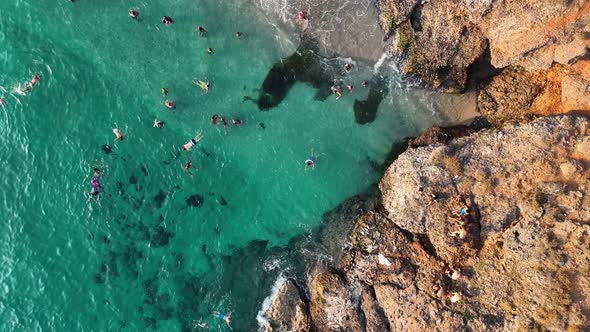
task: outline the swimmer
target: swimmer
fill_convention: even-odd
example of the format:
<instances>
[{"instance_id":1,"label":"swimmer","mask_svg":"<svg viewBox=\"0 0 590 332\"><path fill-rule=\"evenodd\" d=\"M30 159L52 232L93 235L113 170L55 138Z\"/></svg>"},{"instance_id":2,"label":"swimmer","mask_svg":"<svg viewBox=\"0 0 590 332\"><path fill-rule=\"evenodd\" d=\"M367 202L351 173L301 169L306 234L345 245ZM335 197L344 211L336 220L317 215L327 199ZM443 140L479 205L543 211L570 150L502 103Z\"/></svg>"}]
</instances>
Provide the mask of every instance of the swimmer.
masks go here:
<instances>
[{"instance_id":1,"label":"swimmer","mask_svg":"<svg viewBox=\"0 0 590 332\"><path fill-rule=\"evenodd\" d=\"M24 91L27 91L33 88L36 84L40 82L40 77L37 75L33 75L31 79L31 80L26 83L25 82L25 87Z\"/></svg>"},{"instance_id":2,"label":"swimmer","mask_svg":"<svg viewBox=\"0 0 590 332\"><path fill-rule=\"evenodd\" d=\"M174 22L173 21L169 16L164 16L162 19L162 23L164 23L166 25L170 25Z\"/></svg>"},{"instance_id":3,"label":"swimmer","mask_svg":"<svg viewBox=\"0 0 590 332\"><path fill-rule=\"evenodd\" d=\"M160 120L156 119L155 118L153 127L158 128L162 128L164 126L164 122Z\"/></svg>"},{"instance_id":4,"label":"swimmer","mask_svg":"<svg viewBox=\"0 0 590 332\"><path fill-rule=\"evenodd\" d=\"M115 144L117 140L123 141L122 140L124 139L124 135L121 134L118 128L113 128L113 130L112 130L116 137L115 140Z\"/></svg>"},{"instance_id":5,"label":"swimmer","mask_svg":"<svg viewBox=\"0 0 590 332\"><path fill-rule=\"evenodd\" d=\"M364 79L361 83L361 86L366 88L369 84L369 82L365 80Z\"/></svg>"},{"instance_id":6,"label":"swimmer","mask_svg":"<svg viewBox=\"0 0 590 332\"><path fill-rule=\"evenodd\" d=\"M346 85L347 90L352 93L353 91L353 86L351 85Z\"/></svg>"},{"instance_id":7,"label":"swimmer","mask_svg":"<svg viewBox=\"0 0 590 332\"><path fill-rule=\"evenodd\" d=\"M298 18L301 20L307 20L307 16L305 12L302 10L301 9L298 13Z\"/></svg>"},{"instance_id":8,"label":"swimmer","mask_svg":"<svg viewBox=\"0 0 590 332\"><path fill-rule=\"evenodd\" d=\"M238 38L242 37L243 35L243 33L238 31L235 33L235 37Z\"/></svg>"},{"instance_id":9,"label":"swimmer","mask_svg":"<svg viewBox=\"0 0 590 332\"><path fill-rule=\"evenodd\" d=\"M207 52L210 56L211 55L214 53L214 50L210 47L207 48Z\"/></svg>"},{"instance_id":10,"label":"swimmer","mask_svg":"<svg viewBox=\"0 0 590 332\"><path fill-rule=\"evenodd\" d=\"M167 88L163 87L161 89L161 93L163 97L167 95L168 93L168 92Z\"/></svg>"},{"instance_id":11,"label":"swimmer","mask_svg":"<svg viewBox=\"0 0 590 332\"><path fill-rule=\"evenodd\" d=\"M336 99L338 100L342 95L341 92L341 88L337 86L333 86L330 88L333 94L337 95Z\"/></svg>"},{"instance_id":12,"label":"swimmer","mask_svg":"<svg viewBox=\"0 0 590 332\"><path fill-rule=\"evenodd\" d=\"M232 120L231 120L234 125L238 127L242 125L243 123L243 121L241 120L237 120L232 118Z\"/></svg>"},{"instance_id":13,"label":"swimmer","mask_svg":"<svg viewBox=\"0 0 590 332\"><path fill-rule=\"evenodd\" d=\"M200 36L203 37L207 34L207 30L206 30L201 26L197 26L196 25L195 30L198 30Z\"/></svg>"},{"instance_id":14,"label":"swimmer","mask_svg":"<svg viewBox=\"0 0 590 332\"><path fill-rule=\"evenodd\" d=\"M134 9L130 9L129 12L129 16L134 19L137 19L139 15L139 12L135 11Z\"/></svg>"},{"instance_id":15,"label":"swimmer","mask_svg":"<svg viewBox=\"0 0 590 332\"><path fill-rule=\"evenodd\" d=\"M174 101L166 100L165 99L164 104L168 109L175 109L176 107L176 106Z\"/></svg>"},{"instance_id":16,"label":"swimmer","mask_svg":"<svg viewBox=\"0 0 590 332\"><path fill-rule=\"evenodd\" d=\"M228 124L225 119L224 117L220 117L219 119L223 125L224 129L226 132L227 133Z\"/></svg>"},{"instance_id":17,"label":"swimmer","mask_svg":"<svg viewBox=\"0 0 590 332\"><path fill-rule=\"evenodd\" d=\"M184 151L188 151L189 150L201 140L202 140L203 136L202 131L199 131L194 138L193 137L190 141L183 145L183 149Z\"/></svg>"},{"instance_id":18,"label":"swimmer","mask_svg":"<svg viewBox=\"0 0 590 332\"><path fill-rule=\"evenodd\" d=\"M315 168L316 156L314 155L313 148L312 148L310 153L310 157L306 160L305 161L305 166L304 170L307 170L309 166L310 167L311 167L313 171Z\"/></svg>"},{"instance_id":19,"label":"swimmer","mask_svg":"<svg viewBox=\"0 0 590 332\"><path fill-rule=\"evenodd\" d=\"M93 172L94 170L94 174L92 179L91 180L91 195L96 196L102 191L102 187L99 182L99 180L101 173L100 169L94 167Z\"/></svg>"},{"instance_id":20,"label":"swimmer","mask_svg":"<svg viewBox=\"0 0 590 332\"><path fill-rule=\"evenodd\" d=\"M219 319L224 321L231 330L232 328L230 324L231 312L227 315L225 315L221 312L215 312L216 317Z\"/></svg>"},{"instance_id":21,"label":"swimmer","mask_svg":"<svg viewBox=\"0 0 590 332\"><path fill-rule=\"evenodd\" d=\"M212 125L217 125L218 114L215 114L211 116L210 120Z\"/></svg>"},{"instance_id":22,"label":"swimmer","mask_svg":"<svg viewBox=\"0 0 590 332\"><path fill-rule=\"evenodd\" d=\"M347 63L345 64L344 65L344 69L347 73L350 72L350 69L351 71L353 66L351 65L353 64Z\"/></svg>"},{"instance_id":23,"label":"swimmer","mask_svg":"<svg viewBox=\"0 0 590 332\"><path fill-rule=\"evenodd\" d=\"M194 175L190 172L190 169L192 166L191 160L189 158L186 163L183 166L184 171L186 171L190 176Z\"/></svg>"},{"instance_id":24,"label":"swimmer","mask_svg":"<svg viewBox=\"0 0 590 332\"><path fill-rule=\"evenodd\" d=\"M192 82L200 87L204 90L206 94L209 92L210 86L210 82L208 79L206 82L201 80L197 80Z\"/></svg>"},{"instance_id":25,"label":"swimmer","mask_svg":"<svg viewBox=\"0 0 590 332\"><path fill-rule=\"evenodd\" d=\"M208 329L208 327L207 322L201 320L195 321L197 320L193 321L194 327L195 328L199 328Z\"/></svg>"}]
</instances>

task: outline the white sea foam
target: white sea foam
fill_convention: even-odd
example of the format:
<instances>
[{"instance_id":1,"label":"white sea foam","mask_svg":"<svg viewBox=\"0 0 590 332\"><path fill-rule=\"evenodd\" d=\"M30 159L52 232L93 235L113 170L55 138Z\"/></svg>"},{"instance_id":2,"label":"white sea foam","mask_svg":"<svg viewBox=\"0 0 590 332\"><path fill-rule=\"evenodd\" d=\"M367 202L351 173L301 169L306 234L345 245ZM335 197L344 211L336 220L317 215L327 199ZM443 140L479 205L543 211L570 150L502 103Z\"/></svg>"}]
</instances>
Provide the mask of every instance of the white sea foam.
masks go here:
<instances>
[{"instance_id":1,"label":"white sea foam","mask_svg":"<svg viewBox=\"0 0 590 332\"><path fill-rule=\"evenodd\" d=\"M265 316L266 311L269 309L283 284L287 281L287 278L281 274L278 277L271 289L270 295L265 298L262 304L261 310L257 314L256 318L259 325L259 331L264 331L267 326L268 328L269 323Z\"/></svg>"}]
</instances>

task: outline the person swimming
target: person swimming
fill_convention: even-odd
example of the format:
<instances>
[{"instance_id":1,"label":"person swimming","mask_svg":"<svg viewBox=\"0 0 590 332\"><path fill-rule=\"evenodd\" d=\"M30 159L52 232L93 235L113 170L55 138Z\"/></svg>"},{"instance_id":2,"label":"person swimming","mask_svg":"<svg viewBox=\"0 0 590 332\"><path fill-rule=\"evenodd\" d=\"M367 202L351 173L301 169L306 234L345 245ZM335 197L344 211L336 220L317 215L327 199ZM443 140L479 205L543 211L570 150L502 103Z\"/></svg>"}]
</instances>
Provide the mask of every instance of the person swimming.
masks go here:
<instances>
[{"instance_id":1,"label":"person swimming","mask_svg":"<svg viewBox=\"0 0 590 332\"><path fill-rule=\"evenodd\" d=\"M347 90L352 93L354 88L352 85L346 85Z\"/></svg>"},{"instance_id":2,"label":"person swimming","mask_svg":"<svg viewBox=\"0 0 590 332\"><path fill-rule=\"evenodd\" d=\"M161 89L161 93L163 97L167 95L168 93L168 92L167 88L163 87Z\"/></svg>"},{"instance_id":3,"label":"person swimming","mask_svg":"<svg viewBox=\"0 0 590 332\"><path fill-rule=\"evenodd\" d=\"M214 53L214 50L210 47L207 48L207 52L210 56L211 55Z\"/></svg>"},{"instance_id":4,"label":"person swimming","mask_svg":"<svg viewBox=\"0 0 590 332\"><path fill-rule=\"evenodd\" d=\"M230 324L231 312L230 313L226 315L221 312L216 312L214 313L216 317L217 318L224 321L231 330L232 328Z\"/></svg>"},{"instance_id":5,"label":"person swimming","mask_svg":"<svg viewBox=\"0 0 590 332\"><path fill-rule=\"evenodd\" d=\"M206 321L202 321L200 318L200 320L196 321L198 320L193 321L194 327L192 328L199 328L208 329L208 325Z\"/></svg>"},{"instance_id":6,"label":"person swimming","mask_svg":"<svg viewBox=\"0 0 590 332\"><path fill-rule=\"evenodd\" d=\"M210 87L210 82L209 80L205 81L199 80L193 81L193 83L197 85L201 88L201 89L205 91L206 95L209 91Z\"/></svg>"},{"instance_id":7,"label":"person swimming","mask_svg":"<svg viewBox=\"0 0 590 332\"><path fill-rule=\"evenodd\" d=\"M37 75L33 75L30 81L26 82L25 84L24 91L27 91L32 89L35 85L39 83L41 78Z\"/></svg>"},{"instance_id":8,"label":"person swimming","mask_svg":"<svg viewBox=\"0 0 590 332\"><path fill-rule=\"evenodd\" d=\"M336 95L337 96L336 99L338 99L342 96L341 92L341 88L338 86L333 86L329 89L331 89L332 93Z\"/></svg>"},{"instance_id":9,"label":"person swimming","mask_svg":"<svg viewBox=\"0 0 590 332\"><path fill-rule=\"evenodd\" d=\"M172 17L167 16L163 16L162 21L165 25L171 25L173 22L174 21L170 18Z\"/></svg>"},{"instance_id":10,"label":"person swimming","mask_svg":"<svg viewBox=\"0 0 590 332\"><path fill-rule=\"evenodd\" d=\"M217 125L218 114L215 114L211 116L210 121L212 125Z\"/></svg>"},{"instance_id":11,"label":"person swimming","mask_svg":"<svg viewBox=\"0 0 590 332\"><path fill-rule=\"evenodd\" d=\"M301 20L307 20L307 16L305 12L302 10L301 9L298 13L298 18Z\"/></svg>"},{"instance_id":12,"label":"person swimming","mask_svg":"<svg viewBox=\"0 0 590 332\"><path fill-rule=\"evenodd\" d=\"M200 36L202 37L206 36L206 35L208 31L201 26L197 26L196 25L195 30L198 30Z\"/></svg>"},{"instance_id":13,"label":"person swimming","mask_svg":"<svg viewBox=\"0 0 590 332\"><path fill-rule=\"evenodd\" d=\"M221 122L225 130L227 131L228 124L225 119L224 117L220 117L219 119Z\"/></svg>"},{"instance_id":14,"label":"person swimming","mask_svg":"<svg viewBox=\"0 0 590 332\"><path fill-rule=\"evenodd\" d=\"M96 168L93 169L94 173L93 177L90 182L91 186L91 195L95 196L99 194L102 190L102 186L100 185L99 180L101 173L100 169Z\"/></svg>"},{"instance_id":15,"label":"person swimming","mask_svg":"<svg viewBox=\"0 0 590 332\"><path fill-rule=\"evenodd\" d=\"M190 140L190 141L183 145L183 149L184 151L188 151L189 150L201 140L202 140L203 136L202 131L198 131L195 137Z\"/></svg>"},{"instance_id":16,"label":"person swimming","mask_svg":"<svg viewBox=\"0 0 590 332\"><path fill-rule=\"evenodd\" d=\"M238 31L235 33L235 37L238 38L242 37L243 35L243 33Z\"/></svg>"},{"instance_id":17,"label":"person swimming","mask_svg":"<svg viewBox=\"0 0 590 332\"><path fill-rule=\"evenodd\" d=\"M162 128L164 126L164 122L160 120L156 119L155 118L153 127L158 128Z\"/></svg>"},{"instance_id":18,"label":"person swimming","mask_svg":"<svg viewBox=\"0 0 590 332\"><path fill-rule=\"evenodd\" d=\"M129 16L134 19L137 19L139 15L139 12L134 10L135 9L130 9L129 12Z\"/></svg>"},{"instance_id":19,"label":"person swimming","mask_svg":"<svg viewBox=\"0 0 590 332\"><path fill-rule=\"evenodd\" d=\"M186 163L183 166L184 171L185 171L190 175L192 176L193 175L190 171L190 169L192 166L191 160L189 158Z\"/></svg>"},{"instance_id":20,"label":"person swimming","mask_svg":"<svg viewBox=\"0 0 590 332\"><path fill-rule=\"evenodd\" d=\"M364 79L361 83L362 88L363 87L367 87L369 84L369 82L365 80Z\"/></svg>"},{"instance_id":21,"label":"person swimming","mask_svg":"<svg viewBox=\"0 0 590 332\"><path fill-rule=\"evenodd\" d=\"M311 149L309 158L305 160L304 165L305 163L305 168L304 168L306 171L308 167L311 167L313 171L315 168L316 159L317 159L314 153L313 149Z\"/></svg>"},{"instance_id":22,"label":"person swimming","mask_svg":"<svg viewBox=\"0 0 590 332\"><path fill-rule=\"evenodd\" d=\"M112 130L116 137L115 139L115 143L118 140L122 141L124 139L124 135L121 134L118 128L113 128Z\"/></svg>"},{"instance_id":23,"label":"person swimming","mask_svg":"<svg viewBox=\"0 0 590 332\"><path fill-rule=\"evenodd\" d=\"M231 120L233 124L234 125L238 127L242 125L243 123L243 121L241 120L237 120L232 118L232 120Z\"/></svg>"},{"instance_id":24,"label":"person swimming","mask_svg":"<svg viewBox=\"0 0 590 332\"><path fill-rule=\"evenodd\" d=\"M164 104L168 109L172 109L172 110L176 108L176 105L174 101L166 100L165 99Z\"/></svg>"},{"instance_id":25,"label":"person swimming","mask_svg":"<svg viewBox=\"0 0 590 332\"><path fill-rule=\"evenodd\" d=\"M348 63L344 64L344 69L347 73L351 71L353 67L352 64Z\"/></svg>"}]
</instances>

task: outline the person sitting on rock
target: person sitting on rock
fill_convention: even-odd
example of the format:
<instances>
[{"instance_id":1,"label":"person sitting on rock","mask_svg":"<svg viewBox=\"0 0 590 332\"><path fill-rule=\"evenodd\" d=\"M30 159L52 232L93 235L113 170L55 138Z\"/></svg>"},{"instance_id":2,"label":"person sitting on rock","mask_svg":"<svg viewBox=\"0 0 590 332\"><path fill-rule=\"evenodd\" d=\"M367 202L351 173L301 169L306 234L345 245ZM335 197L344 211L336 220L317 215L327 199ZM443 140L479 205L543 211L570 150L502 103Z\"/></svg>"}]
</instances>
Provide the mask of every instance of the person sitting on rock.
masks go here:
<instances>
[{"instance_id":1,"label":"person sitting on rock","mask_svg":"<svg viewBox=\"0 0 590 332\"><path fill-rule=\"evenodd\" d=\"M458 230L450 232L448 234L453 237L457 237L462 240L466 238L468 233L467 234L467 230L462 226L460 226Z\"/></svg>"},{"instance_id":2,"label":"person sitting on rock","mask_svg":"<svg viewBox=\"0 0 590 332\"><path fill-rule=\"evenodd\" d=\"M449 299L451 302L452 303L456 303L462 300L463 300L463 295L459 292L450 292L452 293L448 294Z\"/></svg>"}]
</instances>

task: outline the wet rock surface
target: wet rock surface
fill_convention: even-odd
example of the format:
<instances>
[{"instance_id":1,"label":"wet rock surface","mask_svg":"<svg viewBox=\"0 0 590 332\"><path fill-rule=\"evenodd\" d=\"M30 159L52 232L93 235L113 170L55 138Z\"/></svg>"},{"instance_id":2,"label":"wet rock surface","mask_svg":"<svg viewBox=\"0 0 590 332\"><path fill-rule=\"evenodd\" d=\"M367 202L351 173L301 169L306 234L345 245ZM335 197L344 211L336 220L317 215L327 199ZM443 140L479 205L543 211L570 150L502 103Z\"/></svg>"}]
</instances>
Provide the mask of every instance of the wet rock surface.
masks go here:
<instances>
[{"instance_id":1,"label":"wet rock surface","mask_svg":"<svg viewBox=\"0 0 590 332\"><path fill-rule=\"evenodd\" d=\"M523 125L508 125L502 130L485 130L452 140L406 151L390 166L379 185L383 197L366 212L358 216L341 259L329 267L308 272L311 324L321 331L515 331L519 330L582 331L590 328L590 120L581 115L545 117Z\"/></svg>"},{"instance_id":2,"label":"wet rock surface","mask_svg":"<svg viewBox=\"0 0 590 332\"><path fill-rule=\"evenodd\" d=\"M446 0L421 2L413 0L379 0L380 22L386 33L392 35L391 48L403 74L416 77L427 86L453 93L461 93L467 89L480 91L478 109L497 127L508 121L527 121L536 116L576 111L590 112L588 93L590 79L588 58L590 23L590 2L582 0L564 1L542 0L529 0L522 2L484 0L480 1L468 0L462 1Z\"/></svg>"}]
</instances>

